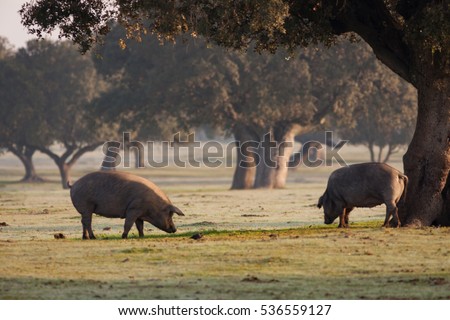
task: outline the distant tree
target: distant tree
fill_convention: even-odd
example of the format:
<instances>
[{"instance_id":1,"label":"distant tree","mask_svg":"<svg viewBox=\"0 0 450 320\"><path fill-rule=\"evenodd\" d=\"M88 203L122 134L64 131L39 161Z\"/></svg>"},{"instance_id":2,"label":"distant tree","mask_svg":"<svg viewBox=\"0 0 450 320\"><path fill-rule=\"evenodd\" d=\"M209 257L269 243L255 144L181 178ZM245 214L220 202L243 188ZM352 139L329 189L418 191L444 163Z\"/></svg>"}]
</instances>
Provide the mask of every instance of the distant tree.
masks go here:
<instances>
[{"instance_id":1,"label":"distant tree","mask_svg":"<svg viewBox=\"0 0 450 320\"><path fill-rule=\"evenodd\" d=\"M33 106L36 102L41 101L42 97L39 91L34 84L28 79L29 71L15 62L15 52L13 51L5 38L0 38L0 147L12 153L20 160L24 167L25 173L21 181L26 182L39 182L44 180L37 175L32 158L37 149L29 145L32 141L36 141L38 138L32 130L36 127ZM40 141L45 145L49 141Z\"/></svg>"},{"instance_id":2,"label":"distant tree","mask_svg":"<svg viewBox=\"0 0 450 320\"><path fill-rule=\"evenodd\" d=\"M98 46L92 56L98 73L107 80L110 86L109 90L93 101L94 113L106 121L117 124L117 131L114 136L116 140L121 140L124 132L129 132L131 141L157 141L163 139L170 139L173 134L183 129L187 130L187 122L183 122L181 115L182 111L177 104L170 106L162 100L161 96L171 82L177 81L176 75L172 74L170 80L164 77L166 69L172 68L171 64L161 60L167 52L158 44L152 43L154 51L150 56L146 50L149 46L145 43L131 45L122 49L116 45L120 38L124 36L119 28L108 37L103 46ZM121 145L121 148L130 147L135 156L135 168L144 167L144 153L138 151L135 143L127 146ZM111 152L106 155L102 170L113 170L117 164L113 158L118 152Z\"/></svg>"},{"instance_id":3,"label":"distant tree","mask_svg":"<svg viewBox=\"0 0 450 320\"><path fill-rule=\"evenodd\" d=\"M10 43L7 38L3 37L0 36L0 60L4 60L12 57L14 53L13 47Z\"/></svg>"},{"instance_id":4,"label":"distant tree","mask_svg":"<svg viewBox=\"0 0 450 320\"><path fill-rule=\"evenodd\" d=\"M318 112L323 110L314 102L318 99L311 94L312 80L308 64L302 59L290 59L287 53L280 53L274 56L257 54L250 52L245 53L227 52L218 47L200 51L201 55L193 56L189 63L194 70L177 88L182 92L183 100L188 115L192 115L206 123L213 123L233 134L237 144L238 155L237 162L246 161L236 168L231 189L266 188L284 188L287 175L287 163L293 148L294 136L310 129L313 123L318 123ZM255 144L259 144L270 141L276 143L274 148L255 148ZM253 146L249 142L254 141Z\"/></svg>"},{"instance_id":5,"label":"distant tree","mask_svg":"<svg viewBox=\"0 0 450 320\"><path fill-rule=\"evenodd\" d=\"M92 151L104 143L111 134L111 126L92 114L91 101L106 89L106 85L97 74L92 61L89 56L81 56L74 46L66 42L29 41L26 48L19 49L16 55L16 62L29 71L28 77L30 82L34 83L43 98L30 105L31 114L35 125L31 127L23 127L22 130L38 138L31 141L28 146L48 155L56 164L60 172L63 188L67 188L67 183L70 179L70 170L79 158L87 152ZM64 149L60 154L54 150L54 142Z\"/></svg>"},{"instance_id":6,"label":"distant tree","mask_svg":"<svg viewBox=\"0 0 450 320\"><path fill-rule=\"evenodd\" d=\"M341 136L353 144L363 144L369 149L371 161L387 162L392 154L398 151L400 147L407 145L411 140L415 125L415 118L417 111L417 94L414 88L378 62L373 60L371 64L365 67L360 73L357 78L348 85L346 94L339 103L345 104L346 108L340 108L337 117L337 130ZM377 156L375 147L379 148ZM383 157L383 150L386 152Z\"/></svg>"}]
</instances>

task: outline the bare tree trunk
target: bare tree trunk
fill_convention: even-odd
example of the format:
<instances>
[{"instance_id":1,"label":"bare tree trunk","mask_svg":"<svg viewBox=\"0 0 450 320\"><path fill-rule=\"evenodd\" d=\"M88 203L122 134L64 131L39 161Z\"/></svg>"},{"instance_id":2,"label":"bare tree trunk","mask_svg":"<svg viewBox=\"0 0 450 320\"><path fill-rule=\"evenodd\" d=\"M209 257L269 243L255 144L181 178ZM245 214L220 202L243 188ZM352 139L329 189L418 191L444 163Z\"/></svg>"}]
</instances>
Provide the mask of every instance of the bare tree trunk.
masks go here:
<instances>
[{"instance_id":1,"label":"bare tree trunk","mask_svg":"<svg viewBox=\"0 0 450 320\"><path fill-rule=\"evenodd\" d=\"M415 133L407 151L403 158L405 174L409 177L409 183L405 206L400 212L400 219L404 224L412 226L429 226L443 214L447 214L450 212L444 212L444 204L448 203L448 193L445 188L448 184L450 164L450 78L446 76L436 77L432 67L430 72L424 67L417 83L418 93L418 115Z\"/></svg>"},{"instance_id":2,"label":"bare tree trunk","mask_svg":"<svg viewBox=\"0 0 450 320\"><path fill-rule=\"evenodd\" d=\"M374 147L373 142L369 142L368 147L370 154L370 158L371 162L375 162L375 158Z\"/></svg>"},{"instance_id":3,"label":"bare tree trunk","mask_svg":"<svg viewBox=\"0 0 450 320\"><path fill-rule=\"evenodd\" d=\"M302 127L296 124L288 123L279 123L273 130L269 131L267 138L270 138L272 144L270 148L268 148L267 142L264 148L264 141L263 144L263 148L258 149L258 153L261 157L261 161L257 167L256 177L254 187L257 188L284 188L286 184L290 159L293 152L294 143L294 139L301 131Z\"/></svg>"},{"instance_id":4,"label":"bare tree trunk","mask_svg":"<svg viewBox=\"0 0 450 320\"><path fill-rule=\"evenodd\" d=\"M256 147L256 141L254 141L254 135L249 127L241 125L236 125L234 129L234 136L236 141L237 151L237 158L236 167L233 178L231 189L249 189L253 187L256 171L255 155L251 149Z\"/></svg>"},{"instance_id":5,"label":"bare tree trunk","mask_svg":"<svg viewBox=\"0 0 450 320\"><path fill-rule=\"evenodd\" d=\"M25 174L23 178L22 177L21 182L42 182L45 180L44 179L38 176L36 172L32 158L33 153L34 154L35 150L32 150L31 153L26 151L30 150L29 149L25 151L24 157L22 161L23 164L25 169Z\"/></svg>"},{"instance_id":6,"label":"bare tree trunk","mask_svg":"<svg viewBox=\"0 0 450 320\"><path fill-rule=\"evenodd\" d=\"M253 188L265 188L270 189L274 188L275 183L276 169L276 165L274 166L263 163L269 159L273 159L274 157L269 158L268 154L271 152L260 149L258 151L259 158L261 159L260 162L256 168L256 172L255 179L253 186Z\"/></svg>"},{"instance_id":7,"label":"bare tree trunk","mask_svg":"<svg viewBox=\"0 0 450 320\"><path fill-rule=\"evenodd\" d=\"M275 147L276 142L274 136L273 130L271 129L265 133L260 136L260 145L257 152L259 158L259 162L256 167L256 174L253 188L266 188L270 189L274 187L275 183L276 169L277 165L276 161L278 154L278 149L279 148Z\"/></svg>"},{"instance_id":8,"label":"bare tree trunk","mask_svg":"<svg viewBox=\"0 0 450 320\"><path fill-rule=\"evenodd\" d=\"M378 156L377 161L377 162L381 162L383 150L384 148L385 147L380 145L379 148Z\"/></svg>"},{"instance_id":9,"label":"bare tree trunk","mask_svg":"<svg viewBox=\"0 0 450 320\"><path fill-rule=\"evenodd\" d=\"M391 156L394 152L394 149L390 143L388 146L388 150L386 155L383 161L383 163L384 163L388 162Z\"/></svg>"},{"instance_id":10,"label":"bare tree trunk","mask_svg":"<svg viewBox=\"0 0 450 320\"><path fill-rule=\"evenodd\" d=\"M51 151L49 147L45 147L35 146L35 148L41 152L46 154L54 161L58 168L60 173L62 185L63 189L69 189L68 182L70 182L70 171L72 167L81 156L88 152L94 151L98 147L104 143L101 142L97 142L92 144L81 147L73 145L65 145L66 149L64 153L60 156Z\"/></svg>"},{"instance_id":11,"label":"bare tree trunk","mask_svg":"<svg viewBox=\"0 0 450 320\"><path fill-rule=\"evenodd\" d=\"M23 182L42 182L45 180L38 176L36 172L32 158L36 150L35 148L31 148L26 146L18 147L11 146L7 149L20 159L25 169L25 173L23 177L20 181Z\"/></svg>"},{"instance_id":12,"label":"bare tree trunk","mask_svg":"<svg viewBox=\"0 0 450 320\"><path fill-rule=\"evenodd\" d=\"M278 151L277 166L275 174L274 188L285 188L286 182L288 176L289 162L294 150L294 140L296 135L299 134L300 130L299 126L294 125L289 128L282 129L281 135L279 138L279 146Z\"/></svg>"},{"instance_id":13,"label":"bare tree trunk","mask_svg":"<svg viewBox=\"0 0 450 320\"><path fill-rule=\"evenodd\" d=\"M70 174L71 166L63 162L65 161L59 161L57 164L60 173L61 181L63 189L68 189L69 187L68 183L70 182Z\"/></svg>"}]
</instances>

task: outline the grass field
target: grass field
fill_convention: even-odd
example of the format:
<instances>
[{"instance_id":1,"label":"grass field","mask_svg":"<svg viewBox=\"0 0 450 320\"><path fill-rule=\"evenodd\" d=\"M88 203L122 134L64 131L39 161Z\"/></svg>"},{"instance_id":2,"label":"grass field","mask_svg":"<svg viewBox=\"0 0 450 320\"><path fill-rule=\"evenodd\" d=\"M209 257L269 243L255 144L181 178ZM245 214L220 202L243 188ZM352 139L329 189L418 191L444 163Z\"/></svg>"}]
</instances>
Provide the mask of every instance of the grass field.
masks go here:
<instances>
[{"instance_id":1,"label":"grass field","mask_svg":"<svg viewBox=\"0 0 450 320\"><path fill-rule=\"evenodd\" d=\"M60 189L56 169L42 155L36 158L38 172L51 181L40 184L17 183L22 173L20 165L10 155L0 157L0 286L0 299L450 299L450 228L383 229L384 207L354 210L351 215L351 227L344 230L324 225L322 212L314 206L325 187L327 178L333 168L301 168L291 172L287 188L282 190L228 191L233 169L185 169L173 168L132 170L156 182L187 215L174 219L179 231L173 235L164 234L149 224L145 225L146 238L138 239L134 228L129 240L120 239L124 220L94 217L93 225L98 241L82 241L80 217L71 204L68 191ZM82 159L73 172L74 179L96 169L99 162L98 153ZM345 154L350 162L365 161L363 150L352 148ZM199 232L204 236L199 240L192 240L189 236ZM402 167L397 156L391 164ZM64 234L65 239L55 239L54 234Z\"/></svg>"}]
</instances>

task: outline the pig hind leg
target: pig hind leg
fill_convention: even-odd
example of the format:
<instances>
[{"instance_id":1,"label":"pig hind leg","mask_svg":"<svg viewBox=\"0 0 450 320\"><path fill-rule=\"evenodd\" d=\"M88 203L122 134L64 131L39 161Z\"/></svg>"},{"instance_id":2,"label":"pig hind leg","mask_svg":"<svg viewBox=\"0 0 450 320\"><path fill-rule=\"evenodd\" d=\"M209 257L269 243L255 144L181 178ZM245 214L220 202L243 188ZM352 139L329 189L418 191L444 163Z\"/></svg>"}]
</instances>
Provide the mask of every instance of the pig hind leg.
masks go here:
<instances>
[{"instance_id":1,"label":"pig hind leg","mask_svg":"<svg viewBox=\"0 0 450 320\"><path fill-rule=\"evenodd\" d=\"M92 217L93 213L89 211L84 211L86 212L81 213L82 217L81 220L83 228L83 233L82 238L85 239L96 239L93 233L92 226Z\"/></svg>"},{"instance_id":2,"label":"pig hind leg","mask_svg":"<svg viewBox=\"0 0 450 320\"><path fill-rule=\"evenodd\" d=\"M386 203L386 215L383 227L387 227L386 228L390 226L390 224L389 220L391 215L393 216L392 221L394 226L400 227L400 221L398 215L398 209L395 203L396 202L391 201Z\"/></svg>"}]
</instances>

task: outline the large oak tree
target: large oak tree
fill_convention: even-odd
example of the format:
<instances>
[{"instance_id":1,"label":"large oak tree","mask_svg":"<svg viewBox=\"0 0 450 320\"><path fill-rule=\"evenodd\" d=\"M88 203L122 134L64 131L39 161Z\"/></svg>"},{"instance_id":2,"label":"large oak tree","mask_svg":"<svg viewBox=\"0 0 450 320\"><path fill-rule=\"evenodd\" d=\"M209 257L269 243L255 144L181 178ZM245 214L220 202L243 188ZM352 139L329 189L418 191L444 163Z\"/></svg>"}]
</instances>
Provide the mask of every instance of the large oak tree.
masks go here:
<instances>
[{"instance_id":1,"label":"large oak tree","mask_svg":"<svg viewBox=\"0 0 450 320\"><path fill-rule=\"evenodd\" d=\"M115 1L99 0L74 2L70 0L36 0L24 6L22 13L23 23L33 32L39 35L59 27L62 35L78 42L85 51L102 35L109 31L109 22L114 19L128 28L130 36L138 37L147 32L156 33L161 39L172 38L180 33L199 34L221 45L234 48L246 48L253 40L257 49L275 52L280 47L292 49L320 41L331 44L337 36L353 32L359 34L372 48L379 59L396 73L416 87L418 91L418 115L415 133L404 159L404 169L409 178L409 189L404 210L400 214L405 225L429 225L442 216L450 214L450 200L447 196L449 187L450 151L450 0L349 0L345 1L313 0L296 1L288 0L240 0L195 0Z\"/></svg>"}]
</instances>

